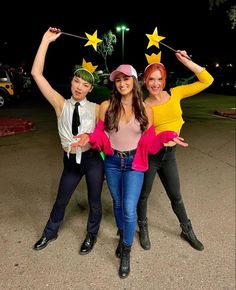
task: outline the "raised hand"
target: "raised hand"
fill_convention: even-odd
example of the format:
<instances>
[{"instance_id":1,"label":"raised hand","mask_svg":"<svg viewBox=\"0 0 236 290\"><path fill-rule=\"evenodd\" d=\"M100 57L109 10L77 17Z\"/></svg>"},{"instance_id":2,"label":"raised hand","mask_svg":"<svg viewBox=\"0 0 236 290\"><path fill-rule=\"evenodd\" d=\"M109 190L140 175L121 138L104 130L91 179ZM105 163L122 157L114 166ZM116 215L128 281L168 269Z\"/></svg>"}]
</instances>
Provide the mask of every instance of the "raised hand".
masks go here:
<instances>
[{"instance_id":1,"label":"raised hand","mask_svg":"<svg viewBox=\"0 0 236 290\"><path fill-rule=\"evenodd\" d=\"M176 56L178 60L184 63L186 60L187 58L187 60L191 60L191 59L185 50L177 50L176 52Z\"/></svg>"},{"instance_id":2,"label":"raised hand","mask_svg":"<svg viewBox=\"0 0 236 290\"><path fill-rule=\"evenodd\" d=\"M44 39L47 39L47 41L52 42L54 41L62 34L60 29L58 28L53 27L49 27L49 29L45 32L44 37Z\"/></svg>"}]
</instances>

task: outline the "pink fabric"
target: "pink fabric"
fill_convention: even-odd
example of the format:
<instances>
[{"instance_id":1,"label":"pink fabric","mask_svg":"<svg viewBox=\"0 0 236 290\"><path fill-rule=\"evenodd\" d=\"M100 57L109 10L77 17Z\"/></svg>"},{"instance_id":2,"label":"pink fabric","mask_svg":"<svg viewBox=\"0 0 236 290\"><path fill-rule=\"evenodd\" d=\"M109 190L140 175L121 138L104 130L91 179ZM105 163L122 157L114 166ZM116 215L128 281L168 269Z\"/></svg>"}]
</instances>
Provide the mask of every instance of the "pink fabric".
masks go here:
<instances>
[{"instance_id":1,"label":"pink fabric","mask_svg":"<svg viewBox=\"0 0 236 290\"><path fill-rule=\"evenodd\" d=\"M113 150L111 146L110 141L108 137L104 131L104 122L101 120L99 120L93 133L88 133L89 138L89 142L92 148L98 150L103 151L105 155L113 155Z\"/></svg>"},{"instance_id":2,"label":"pink fabric","mask_svg":"<svg viewBox=\"0 0 236 290\"><path fill-rule=\"evenodd\" d=\"M132 165L132 169L140 171L146 171L148 168L148 154L154 154L158 153L164 146L164 143L166 143L174 138L178 136L176 132L170 131L164 131L156 135L155 132L153 124L150 128L143 133L138 144L135 156Z\"/></svg>"},{"instance_id":3,"label":"pink fabric","mask_svg":"<svg viewBox=\"0 0 236 290\"><path fill-rule=\"evenodd\" d=\"M132 169L140 171L146 171L148 168L148 154L155 154L159 151L164 147L164 143L166 143L174 138L178 136L176 132L170 131L165 131L160 133L156 136L154 129L153 125L143 133L138 143L138 144L132 165ZM105 155L113 155L114 153L112 148L108 137L104 131L104 122L100 120L99 121L93 133L89 133L89 141L93 149L102 150Z\"/></svg>"}]
</instances>

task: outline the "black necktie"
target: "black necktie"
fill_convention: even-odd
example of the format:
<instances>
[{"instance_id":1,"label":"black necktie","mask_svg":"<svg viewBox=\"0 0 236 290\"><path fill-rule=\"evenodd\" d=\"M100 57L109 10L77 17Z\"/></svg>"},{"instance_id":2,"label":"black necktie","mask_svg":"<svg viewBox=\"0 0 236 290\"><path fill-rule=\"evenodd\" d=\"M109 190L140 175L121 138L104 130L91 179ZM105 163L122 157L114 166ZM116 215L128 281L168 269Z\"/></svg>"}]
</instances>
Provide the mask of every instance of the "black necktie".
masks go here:
<instances>
[{"instance_id":1,"label":"black necktie","mask_svg":"<svg viewBox=\"0 0 236 290\"><path fill-rule=\"evenodd\" d=\"M80 118L79 114L78 107L80 104L81 103L77 102L75 104L74 113L73 111L72 126L72 133L75 137L78 133L78 126L80 126Z\"/></svg>"}]
</instances>

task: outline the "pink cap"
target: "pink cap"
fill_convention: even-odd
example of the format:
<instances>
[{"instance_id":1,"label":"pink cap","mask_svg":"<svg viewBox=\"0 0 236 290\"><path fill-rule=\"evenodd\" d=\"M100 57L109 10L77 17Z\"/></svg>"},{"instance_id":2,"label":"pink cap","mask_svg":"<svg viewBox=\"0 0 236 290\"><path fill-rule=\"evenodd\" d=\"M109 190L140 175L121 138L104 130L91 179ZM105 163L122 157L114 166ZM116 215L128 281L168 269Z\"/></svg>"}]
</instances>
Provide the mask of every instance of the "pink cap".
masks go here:
<instances>
[{"instance_id":1,"label":"pink cap","mask_svg":"<svg viewBox=\"0 0 236 290\"><path fill-rule=\"evenodd\" d=\"M118 73L122 73L128 76L133 76L137 78L137 73L136 71L131 65L127 64L123 64L121 65L111 73L109 79L111 80L109 81L114 81Z\"/></svg>"}]
</instances>

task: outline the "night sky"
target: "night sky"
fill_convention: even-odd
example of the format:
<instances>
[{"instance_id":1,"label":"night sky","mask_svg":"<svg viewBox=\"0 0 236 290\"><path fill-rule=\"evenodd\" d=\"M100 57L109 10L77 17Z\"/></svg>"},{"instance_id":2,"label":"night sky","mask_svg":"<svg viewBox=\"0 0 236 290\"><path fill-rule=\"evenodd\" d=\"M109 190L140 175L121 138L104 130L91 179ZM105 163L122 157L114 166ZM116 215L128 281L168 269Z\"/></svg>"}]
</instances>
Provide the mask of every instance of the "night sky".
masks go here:
<instances>
[{"instance_id":1,"label":"night sky","mask_svg":"<svg viewBox=\"0 0 236 290\"><path fill-rule=\"evenodd\" d=\"M125 63L130 63L138 70L142 70L147 65L145 54L157 53L158 49L153 46L147 49L148 39L145 34L152 34L155 28L158 27L158 34L167 38L162 41L175 49L184 49L192 56L193 60L203 65L217 60L230 61L235 61L235 30L231 30L229 21L226 14L227 4L210 12L207 0L189 1L170 1L143 2L142 6L133 3L129 3L133 8L127 8L128 3L113 1L105 5L101 0L95 5L89 1L65 1L64 5L52 7L37 1L30 5L22 4L14 5L14 12L10 6L8 13L4 13L1 19L1 30L0 47L1 51L0 62L17 65L23 62L30 68L39 43L43 34L49 26L59 27L63 31L85 37L85 32L92 34L97 30L99 39L106 32L110 30L118 36L114 54L107 59L110 70L121 63L121 34L116 32L115 27L124 22L131 30L125 33ZM103 58L90 46L84 47L86 40L79 39L62 35L57 41L50 46L47 58L45 70L50 70L56 77L60 73L72 71L75 63L82 64L82 57L103 69ZM179 65L172 51L160 45L162 53L162 62L171 69ZM9 24L14 25L14 28L10 28Z\"/></svg>"}]
</instances>

